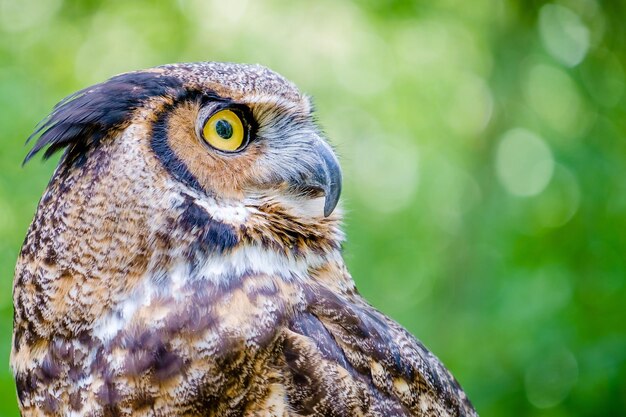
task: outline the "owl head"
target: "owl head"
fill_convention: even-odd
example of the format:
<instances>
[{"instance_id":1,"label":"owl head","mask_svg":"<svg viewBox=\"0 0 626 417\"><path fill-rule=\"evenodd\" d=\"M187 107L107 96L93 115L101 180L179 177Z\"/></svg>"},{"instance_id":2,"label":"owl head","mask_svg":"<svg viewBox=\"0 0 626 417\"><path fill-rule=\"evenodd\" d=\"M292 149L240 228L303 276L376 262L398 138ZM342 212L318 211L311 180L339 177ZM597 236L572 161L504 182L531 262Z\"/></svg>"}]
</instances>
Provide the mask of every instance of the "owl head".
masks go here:
<instances>
[{"instance_id":1,"label":"owl head","mask_svg":"<svg viewBox=\"0 0 626 417\"><path fill-rule=\"evenodd\" d=\"M169 65L118 75L102 83L82 90L61 101L30 137L38 138L26 161L43 149L46 158L64 147L65 152L56 175L65 187L80 188L94 198L121 198L119 204L135 204L141 208L158 203L171 191L226 207L249 207L267 211L281 210L300 219L323 219L333 214L341 192L341 173L336 157L315 123L310 99L283 77L262 66L207 62Z\"/></svg>"}]
</instances>

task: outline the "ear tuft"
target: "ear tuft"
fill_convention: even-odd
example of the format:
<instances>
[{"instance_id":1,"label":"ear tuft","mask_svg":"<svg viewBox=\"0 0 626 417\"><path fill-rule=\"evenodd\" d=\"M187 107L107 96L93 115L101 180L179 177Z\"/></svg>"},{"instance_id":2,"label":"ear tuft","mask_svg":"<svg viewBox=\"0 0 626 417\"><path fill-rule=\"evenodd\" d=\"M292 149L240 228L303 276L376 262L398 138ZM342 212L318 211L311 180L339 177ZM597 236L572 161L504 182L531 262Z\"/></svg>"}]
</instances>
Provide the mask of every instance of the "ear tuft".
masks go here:
<instances>
[{"instance_id":1,"label":"ear tuft","mask_svg":"<svg viewBox=\"0 0 626 417\"><path fill-rule=\"evenodd\" d=\"M46 148L43 156L45 160L62 148L67 148L67 154L74 158L94 146L110 132L123 128L131 118L134 111L152 97L159 96L174 96L182 87L182 82L176 77L162 75L158 72L133 72L119 75L97 85L83 89L67 97L57 104L49 116L38 124L35 130L28 139L27 143L37 137L37 141L25 158L24 163L28 162L37 153Z\"/></svg>"}]
</instances>

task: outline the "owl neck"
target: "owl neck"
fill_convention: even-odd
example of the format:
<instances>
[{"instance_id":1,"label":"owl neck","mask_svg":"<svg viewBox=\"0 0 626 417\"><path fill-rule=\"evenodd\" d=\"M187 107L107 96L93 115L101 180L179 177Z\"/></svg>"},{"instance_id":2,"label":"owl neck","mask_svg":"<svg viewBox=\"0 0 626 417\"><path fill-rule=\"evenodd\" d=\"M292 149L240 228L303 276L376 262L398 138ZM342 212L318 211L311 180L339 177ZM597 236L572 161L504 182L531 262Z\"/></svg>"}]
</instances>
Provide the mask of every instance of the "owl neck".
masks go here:
<instances>
[{"instance_id":1,"label":"owl neck","mask_svg":"<svg viewBox=\"0 0 626 417\"><path fill-rule=\"evenodd\" d=\"M328 218L296 216L292 208L274 200L235 202L220 202L207 197L184 192L169 200L173 206L167 211L174 214L164 224L175 238L178 243L163 245L174 248L172 258L177 258L191 265L204 265L204 272L200 275L213 276L220 280L219 274L231 276L253 271L268 275L277 274L298 279L310 279L310 273L331 264L343 266L342 247L344 236L340 228L339 213Z\"/></svg>"}]
</instances>

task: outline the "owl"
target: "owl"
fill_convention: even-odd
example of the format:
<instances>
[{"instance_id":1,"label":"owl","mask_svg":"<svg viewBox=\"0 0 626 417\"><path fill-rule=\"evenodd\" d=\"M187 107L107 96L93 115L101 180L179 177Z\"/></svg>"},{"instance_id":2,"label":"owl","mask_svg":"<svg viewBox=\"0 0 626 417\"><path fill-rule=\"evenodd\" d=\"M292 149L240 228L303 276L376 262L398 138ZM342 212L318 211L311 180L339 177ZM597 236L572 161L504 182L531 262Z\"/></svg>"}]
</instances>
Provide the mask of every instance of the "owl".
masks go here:
<instances>
[{"instance_id":1,"label":"owl","mask_svg":"<svg viewBox=\"0 0 626 417\"><path fill-rule=\"evenodd\" d=\"M14 326L11 361L22 416L477 416L468 398L443 364L401 326L371 306L360 296L342 258L341 211L337 207L343 180L338 160L316 124L310 99L283 77L261 66L207 62L169 65L122 74L63 99L30 137L37 139L26 160L43 150L45 158L60 150L65 150L39 205L19 255L14 282Z\"/></svg>"}]
</instances>

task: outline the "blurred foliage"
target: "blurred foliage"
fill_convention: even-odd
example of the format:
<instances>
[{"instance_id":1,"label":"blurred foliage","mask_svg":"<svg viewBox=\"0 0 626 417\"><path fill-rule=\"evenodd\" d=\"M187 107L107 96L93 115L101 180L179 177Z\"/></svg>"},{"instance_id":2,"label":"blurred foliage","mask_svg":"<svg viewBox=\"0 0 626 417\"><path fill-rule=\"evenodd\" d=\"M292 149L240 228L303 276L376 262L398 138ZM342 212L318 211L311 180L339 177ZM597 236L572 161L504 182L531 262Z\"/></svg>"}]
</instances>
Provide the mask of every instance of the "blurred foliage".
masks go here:
<instances>
[{"instance_id":1,"label":"blurred foliage","mask_svg":"<svg viewBox=\"0 0 626 417\"><path fill-rule=\"evenodd\" d=\"M556 2L499 0L416 2L399 0L319 1L181 0L177 2L122 1L0 0L0 126L3 143L0 155L0 337L0 416L17 416L13 381L8 367L11 327L11 280L18 249L56 160L19 166L27 149L22 144L37 122L66 94L124 71L179 61L219 60L262 63L287 76L315 98L320 121L342 157L346 182L344 199L348 237L347 260L360 289L372 303L405 325L442 359L462 383L482 416L573 416L626 415L626 139L625 73L626 7L622 1L560 0Z\"/></svg>"}]
</instances>

